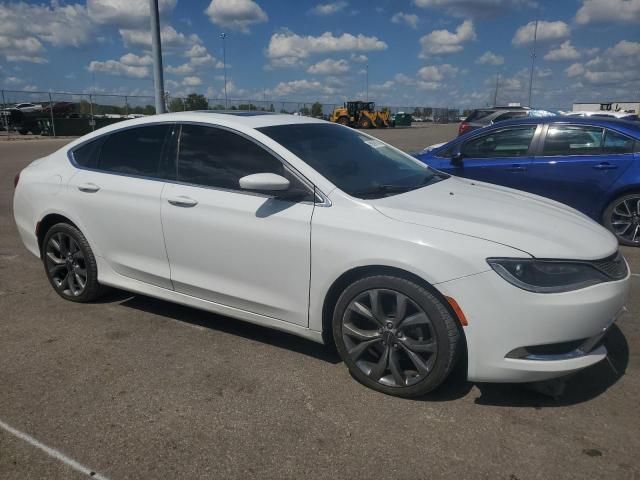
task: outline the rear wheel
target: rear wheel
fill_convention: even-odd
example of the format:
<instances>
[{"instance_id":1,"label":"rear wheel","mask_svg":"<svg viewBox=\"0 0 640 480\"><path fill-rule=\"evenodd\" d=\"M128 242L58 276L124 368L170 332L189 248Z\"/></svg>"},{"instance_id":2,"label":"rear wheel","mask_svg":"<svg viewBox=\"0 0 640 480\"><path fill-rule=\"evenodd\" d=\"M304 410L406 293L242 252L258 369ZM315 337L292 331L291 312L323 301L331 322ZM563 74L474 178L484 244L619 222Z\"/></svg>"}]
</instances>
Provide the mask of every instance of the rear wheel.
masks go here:
<instances>
[{"instance_id":1,"label":"rear wheel","mask_svg":"<svg viewBox=\"0 0 640 480\"><path fill-rule=\"evenodd\" d=\"M64 299L76 302L89 302L98 298L105 291L97 281L97 267L94 255L84 235L74 226L64 223L60 223L51 227L45 236L42 247L43 262L48 279L55 291Z\"/></svg>"},{"instance_id":2,"label":"rear wheel","mask_svg":"<svg viewBox=\"0 0 640 480\"><path fill-rule=\"evenodd\" d=\"M640 192L635 192L618 198L609 204L603 216L603 224L617 237L620 244L630 246L640 246Z\"/></svg>"},{"instance_id":3,"label":"rear wheel","mask_svg":"<svg viewBox=\"0 0 640 480\"><path fill-rule=\"evenodd\" d=\"M425 288L405 279L389 276L373 276L356 281L343 292L336 305L333 318L333 335L339 353L354 377L364 385L387 394L404 397L414 397L423 395L437 388L449 374L457 359L459 335L457 324L443 303Z\"/></svg>"},{"instance_id":4,"label":"rear wheel","mask_svg":"<svg viewBox=\"0 0 640 480\"><path fill-rule=\"evenodd\" d=\"M337 123L341 125L348 126L349 126L349 118L345 116L342 116L338 118Z\"/></svg>"}]
</instances>

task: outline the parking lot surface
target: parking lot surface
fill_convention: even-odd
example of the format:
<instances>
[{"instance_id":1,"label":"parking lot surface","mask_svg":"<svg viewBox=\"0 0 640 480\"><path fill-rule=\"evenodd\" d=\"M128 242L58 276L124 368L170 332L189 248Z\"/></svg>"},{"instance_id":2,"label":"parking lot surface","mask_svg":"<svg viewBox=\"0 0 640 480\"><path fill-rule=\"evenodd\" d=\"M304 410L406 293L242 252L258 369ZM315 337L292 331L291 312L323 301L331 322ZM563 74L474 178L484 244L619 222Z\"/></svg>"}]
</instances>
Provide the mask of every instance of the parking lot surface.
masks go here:
<instances>
[{"instance_id":1,"label":"parking lot surface","mask_svg":"<svg viewBox=\"0 0 640 480\"><path fill-rule=\"evenodd\" d=\"M70 140L0 141L0 479L69 479L86 477L63 460L71 460L101 478L118 479L161 478L393 478L404 479L479 478L512 480L574 478L640 479L639 351L640 277L635 275L627 312L608 335L609 359L570 378L561 398L552 398L518 385L469 384L459 372L434 394L419 400L404 400L379 394L356 383L331 350L297 337L142 296L116 291L95 304L75 304L62 300L49 287L41 263L21 246L12 218L13 177L21 168ZM455 136L456 125L422 127L371 132L410 152ZM636 274L640 272L640 252L627 248L623 250Z\"/></svg>"}]
</instances>

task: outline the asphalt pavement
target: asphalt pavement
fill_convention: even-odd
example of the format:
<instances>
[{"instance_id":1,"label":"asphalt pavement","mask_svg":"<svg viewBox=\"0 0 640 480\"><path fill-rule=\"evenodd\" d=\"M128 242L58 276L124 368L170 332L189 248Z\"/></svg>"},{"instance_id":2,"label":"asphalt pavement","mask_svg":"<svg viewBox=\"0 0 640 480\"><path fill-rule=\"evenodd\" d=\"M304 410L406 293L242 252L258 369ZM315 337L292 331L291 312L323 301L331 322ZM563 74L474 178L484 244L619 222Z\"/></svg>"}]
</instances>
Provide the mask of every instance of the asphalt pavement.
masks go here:
<instances>
[{"instance_id":1,"label":"asphalt pavement","mask_svg":"<svg viewBox=\"0 0 640 480\"><path fill-rule=\"evenodd\" d=\"M373 392L354 381L338 358L329 349L297 337L147 297L116 291L95 304L75 304L62 300L51 290L39 261L25 250L17 235L12 216L13 177L21 168L70 140L0 140L0 479L70 479L87 477L117 479L164 478L212 479L287 478L364 478L407 479L474 478L515 480L536 479L640 479L639 351L640 277L635 275L627 312L607 336L610 358L570 378L563 396L554 399L519 385L470 384L459 371L436 392L420 400L403 400ZM456 126L427 125L422 127L372 132L410 152L454 136ZM640 273L640 252L624 248L634 273Z\"/></svg>"}]
</instances>

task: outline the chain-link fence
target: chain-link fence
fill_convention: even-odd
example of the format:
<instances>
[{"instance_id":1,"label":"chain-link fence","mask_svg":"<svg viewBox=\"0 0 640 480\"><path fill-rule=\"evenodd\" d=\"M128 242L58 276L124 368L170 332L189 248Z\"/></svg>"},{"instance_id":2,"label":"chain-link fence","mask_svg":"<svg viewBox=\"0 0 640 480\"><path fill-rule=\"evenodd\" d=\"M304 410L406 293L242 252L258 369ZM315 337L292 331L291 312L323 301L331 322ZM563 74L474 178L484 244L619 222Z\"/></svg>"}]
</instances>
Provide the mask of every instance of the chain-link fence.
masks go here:
<instances>
[{"instance_id":1,"label":"chain-link fence","mask_svg":"<svg viewBox=\"0 0 640 480\"><path fill-rule=\"evenodd\" d=\"M7 138L17 135L38 134L54 136L72 136L85 134L95 129L124 119L155 114L154 97L148 96L86 93L24 91L0 90L0 129ZM335 107L341 107L342 103L301 102L277 100L206 98L200 95L191 95L185 98L166 96L166 104L168 111L206 110L228 110L263 111L311 116L328 119ZM378 104L376 109L387 110L392 114L405 113L410 114L415 122L427 122L446 123L459 121L460 116L467 112L457 108L439 108L426 106L395 106Z\"/></svg>"}]
</instances>

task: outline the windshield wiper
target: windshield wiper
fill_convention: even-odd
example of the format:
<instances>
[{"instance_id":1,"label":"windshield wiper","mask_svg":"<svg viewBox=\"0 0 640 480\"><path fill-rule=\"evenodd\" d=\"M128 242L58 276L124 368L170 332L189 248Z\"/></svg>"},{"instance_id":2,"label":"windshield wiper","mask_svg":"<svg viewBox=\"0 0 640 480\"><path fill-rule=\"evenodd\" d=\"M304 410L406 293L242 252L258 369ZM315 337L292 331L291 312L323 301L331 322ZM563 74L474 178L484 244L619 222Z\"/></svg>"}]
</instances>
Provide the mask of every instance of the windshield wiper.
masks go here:
<instances>
[{"instance_id":1,"label":"windshield wiper","mask_svg":"<svg viewBox=\"0 0 640 480\"><path fill-rule=\"evenodd\" d=\"M381 197L390 194L402 193L410 191L421 187L424 185L413 185L409 186L403 185L383 184L381 185L377 185L373 187L353 192L352 191L350 195L362 198L371 197Z\"/></svg>"}]
</instances>

